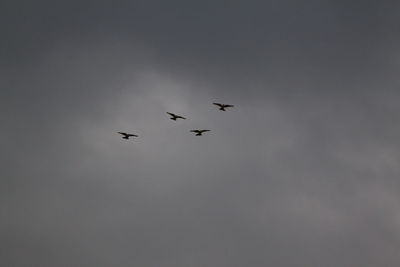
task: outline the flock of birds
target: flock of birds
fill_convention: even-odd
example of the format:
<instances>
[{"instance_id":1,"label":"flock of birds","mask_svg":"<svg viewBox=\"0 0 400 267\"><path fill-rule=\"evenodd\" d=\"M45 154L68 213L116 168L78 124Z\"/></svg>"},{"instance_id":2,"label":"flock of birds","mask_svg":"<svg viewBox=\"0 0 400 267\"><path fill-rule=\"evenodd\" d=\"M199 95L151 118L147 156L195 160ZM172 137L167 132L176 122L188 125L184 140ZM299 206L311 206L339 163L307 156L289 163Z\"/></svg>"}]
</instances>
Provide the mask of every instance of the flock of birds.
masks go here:
<instances>
[{"instance_id":1,"label":"flock of birds","mask_svg":"<svg viewBox=\"0 0 400 267\"><path fill-rule=\"evenodd\" d=\"M234 107L235 106L230 104L212 103L220 108L219 109L219 110L224 111L226 111L226 108ZM186 118L182 116L170 112L166 112L167 114L171 116L170 119L175 121L179 119L181 119L185 120ZM203 129L195 129L189 131L195 133L195 136L202 136L204 132L208 132L211 130ZM138 137L138 135L124 132L119 132L117 133L121 134L123 139L127 139L127 140L131 137Z\"/></svg>"}]
</instances>

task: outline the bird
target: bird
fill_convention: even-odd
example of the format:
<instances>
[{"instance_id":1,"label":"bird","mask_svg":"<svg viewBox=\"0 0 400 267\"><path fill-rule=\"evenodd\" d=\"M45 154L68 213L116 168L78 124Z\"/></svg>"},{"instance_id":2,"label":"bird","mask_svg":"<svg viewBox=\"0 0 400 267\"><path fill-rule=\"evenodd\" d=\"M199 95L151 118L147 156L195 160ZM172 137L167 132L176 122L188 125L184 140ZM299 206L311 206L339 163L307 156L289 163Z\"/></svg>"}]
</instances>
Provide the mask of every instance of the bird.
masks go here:
<instances>
[{"instance_id":1,"label":"bird","mask_svg":"<svg viewBox=\"0 0 400 267\"><path fill-rule=\"evenodd\" d=\"M184 117L179 115L173 114L175 113L165 112L171 116L171 118L169 119L177 121L175 120L179 119L187 119Z\"/></svg>"},{"instance_id":2,"label":"bird","mask_svg":"<svg viewBox=\"0 0 400 267\"><path fill-rule=\"evenodd\" d=\"M138 135L125 133L126 132L118 132L118 133L124 136L121 138L125 139L129 139L131 137L138 137Z\"/></svg>"},{"instance_id":3,"label":"bird","mask_svg":"<svg viewBox=\"0 0 400 267\"><path fill-rule=\"evenodd\" d=\"M225 107L226 108L231 107L234 107L234 105L226 104L216 103L212 103L220 108L218 109L222 111L226 111Z\"/></svg>"},{"instance_id":4,"label":"bird","mask_svg":"<svg viewBox=\"0 0 400 267\"><path fill-rule=\"evenodd\" d=\"M194 136L203 136L201 135L205 132L209 132L211 130L192 130L189 132L193 132L197 134Z\"/></svg>"}]
</instances>

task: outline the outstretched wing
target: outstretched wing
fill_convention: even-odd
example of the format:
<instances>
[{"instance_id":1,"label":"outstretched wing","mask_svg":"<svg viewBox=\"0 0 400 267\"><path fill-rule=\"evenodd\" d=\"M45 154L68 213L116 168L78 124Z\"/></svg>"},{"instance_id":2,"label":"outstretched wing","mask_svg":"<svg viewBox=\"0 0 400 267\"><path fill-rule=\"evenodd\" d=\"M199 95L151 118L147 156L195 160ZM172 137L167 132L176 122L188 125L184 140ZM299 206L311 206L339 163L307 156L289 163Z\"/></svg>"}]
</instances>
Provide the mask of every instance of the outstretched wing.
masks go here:
<instances>
[{"instance_id":1,"label":"outstretched wing","mask_svg":"<svg viewBox=\"0 0 400 267\"><path fill-rule=\"evenodd\" d=\"M138 137L138 135L134 134L127 134L127 136L132 137Z\"/></svg>"},{"instance_id":2,"label":"outstretched wing","mask_svg":"<svg viewBox=\"0 0 400 267\"><path fill-rule=\"evenodd\" d=\"M234 107L234 105L226 104L222 106L226 107L224 108L230 107Z\"/></svg>"},{"instance_id":3,"label":"outstretched wing","mask_svg":"<svg viewBox=\"0 0 400 267\"><path fill-rule=\"evenodd\" d=\"M203 133L204 132L209 132L211 130L200 130L199 132Z\"/></svg>"},{"instance_id":4,"label":"outstretched wing","mask_svg":"<svg viewBox=\"0 0 400 267\"><path fill-rule=\"evenodd\" d=\"M173 117L176 117L176 115L172 113L168 112L165 112L168 114Z\"/></svg>"},{"instance_id":5,"label":"outstretched wing","mask_svg":"<svg viewBox=\"0 0 400 267\"><path fill-rule=\"evenodd\" d=\"M223 104L219 103L212 103L215 105L221 107L223 107Z\"/></svg>"},{"instance_id":6,"label":"outstretched wing","mask_svg":"<svg viewBox=\"0 0 400 267\"><path fill-rule=\"evenodd\" d=\"M116 132L124 136L128 136L128 134L124 132Z\"/></svg>"},{"instance_id":7,"label":"outstretched wing","mask_svg":"<svg viewBox=\"0 0 400 267\"><path fill-rule=\"evenodd\" d=\"M176 118L187 119L185 117L177 115Z\"/></svg>"}]
</instances>

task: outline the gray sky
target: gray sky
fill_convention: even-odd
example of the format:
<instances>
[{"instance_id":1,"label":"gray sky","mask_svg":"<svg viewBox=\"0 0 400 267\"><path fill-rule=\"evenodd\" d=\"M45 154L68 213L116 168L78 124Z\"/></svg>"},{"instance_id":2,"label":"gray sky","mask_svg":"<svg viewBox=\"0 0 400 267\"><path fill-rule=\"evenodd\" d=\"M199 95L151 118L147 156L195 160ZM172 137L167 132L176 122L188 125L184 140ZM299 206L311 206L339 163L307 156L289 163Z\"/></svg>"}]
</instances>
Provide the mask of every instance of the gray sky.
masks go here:
<instances>
[{"instance_id":1,"label":"gray sky","mask_svg":"<svg viewBox=\"0 0 400 267\"><path fill-rule=\"evenodd\" d=\"M125 266L160 267L236 267L248 266L309 267L400 266L400 232L400 123L400 95L398 74L400 70L399 3L392 1L275 0L267 1L58 1L2 1L0 30L2 38L0 45L1 172L0 179L0 265L16 267ZM136 141L123 141L116 131L126 131L140 134ZM211 102L233 103L236 107L226 112L219 112ZM213 130L199 139L188 131L196 127ZM189 120L174 122L169 120L166 111L185 115Z\"/></svg>"}]
</instances>

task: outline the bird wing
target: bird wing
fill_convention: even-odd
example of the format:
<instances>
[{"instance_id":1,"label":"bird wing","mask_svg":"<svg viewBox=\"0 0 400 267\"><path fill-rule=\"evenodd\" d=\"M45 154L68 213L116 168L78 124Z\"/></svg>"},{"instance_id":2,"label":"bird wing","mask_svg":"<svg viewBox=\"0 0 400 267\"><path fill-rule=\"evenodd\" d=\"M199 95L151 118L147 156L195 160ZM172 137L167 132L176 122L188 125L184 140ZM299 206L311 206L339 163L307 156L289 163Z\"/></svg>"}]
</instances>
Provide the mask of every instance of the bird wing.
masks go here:
<instances>
[{"instance_id":1,"label":"bird wing","mask_svg":"<svg viewBox=\"0 0 400 267\"><path fill-rule=\"evenodd\" d=\"M181 116L177 116L177 118L186 119L185 117Z\"/></svg>"},{"instance_id":2,"label":"bird wing","mask_svg":"<svg viewBox=\"0 0 400 267\"><path fill-rule=\"evenodd\" d=\"M138 137L138 135L134 134L127 134L127 136Z\"/></svg>"},{"instance_id":3,"label":"bird wing","mask_svg":"<svg viewBox=\"0 0 400 267\"><path fill-rule=\"evenodd\" d=\"M223 106L225 107L234 107L234 105L227 104L225 105Z\"/></svg>"},{"instance_id":4,"label":"bird wing","mask_svg":"<svg viewBox=\"0 0 400 267\"><path fill-rule=\"evenodd\" d=\"M201 131L199 130L192 130L189 132L199 133Z\"/></svg>"},{"instance_id":5,"label":"bird wing","mask_svg":"<svg viewBox=\"0 0 400 267\"><path fill-rule=\"evenodd\" d=\"M199 132L203 133L204 132L209 132L211 130L200 130Z\"/></svg>"},{"instance_id":6,"label":"bird wing","mask_svg":"<svg viewBox=\"0 0 400 267\"><path fill-rule=\"evenodd\" d=\"M128 134L124 132L116 132L118 133L125 136L128 136Z\"/></svg>"},{"instance_id":7,"label":"bird wing","mask_svg":"<svg viewBox=\"0 0 400 267\"><path fill-rule=\"evenodd\" d=\"M213 104L218 106L221 107L224 105L220 103L213 103Z\"/></svg>"},{"instance_id":8,"label":"bird wing","mask_svg":"<svg viewBox=\"0 0 400 267\"><path fill-rule=\"evenodd\" d=\"M173 117L176 117L176 115L172 113L168 112L165 112L168 114Z\"/></svg>"}]
</instances>

